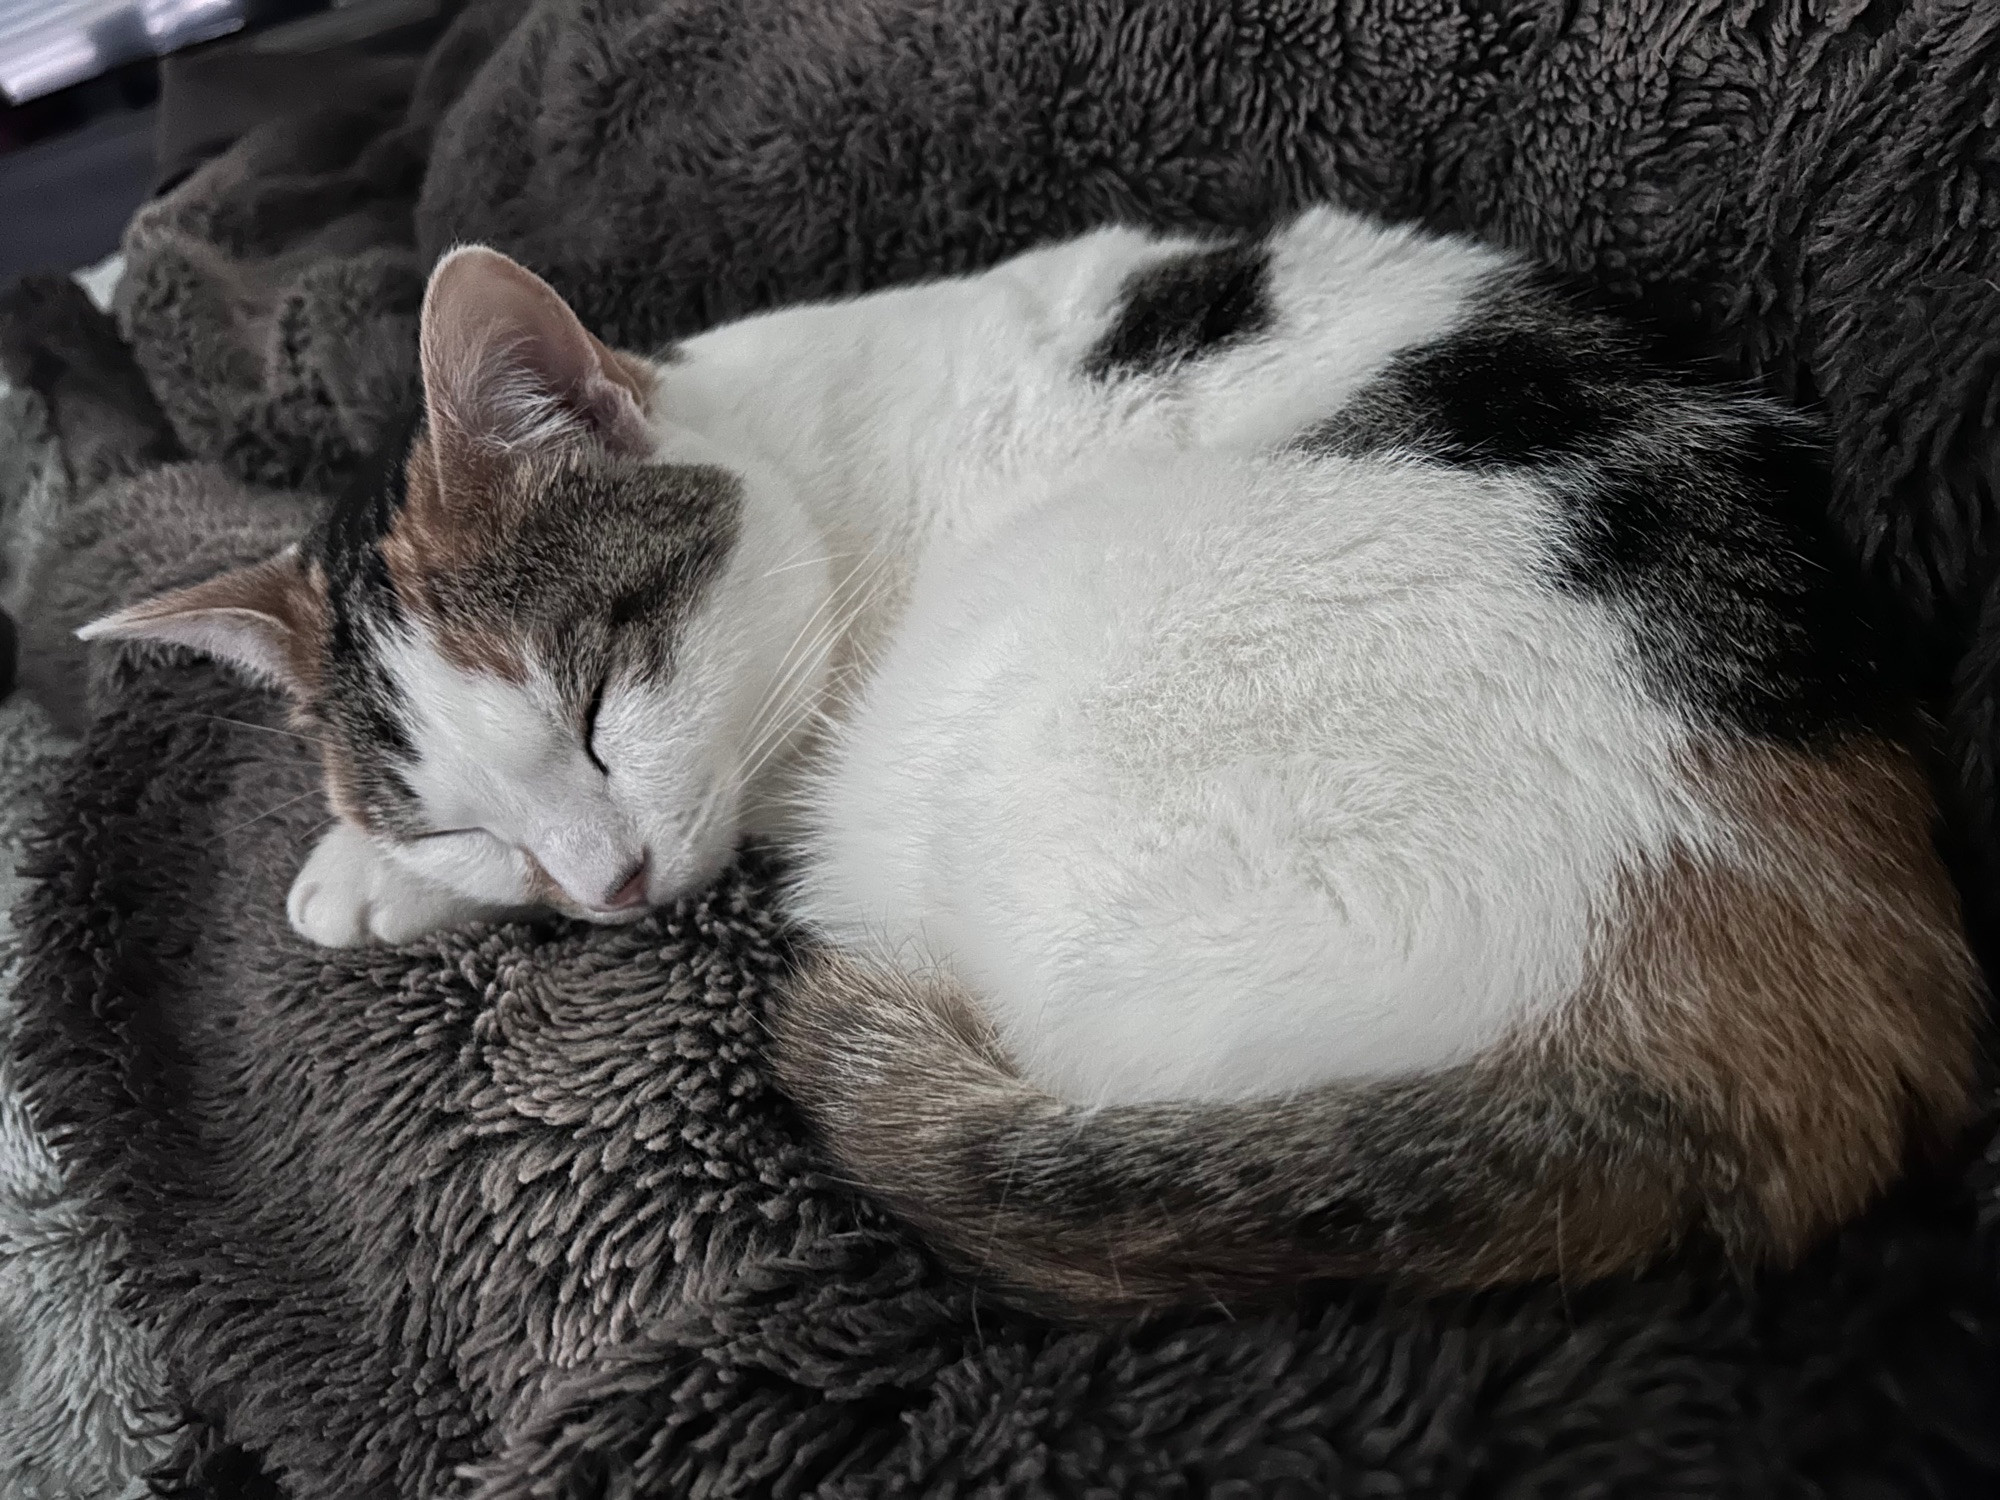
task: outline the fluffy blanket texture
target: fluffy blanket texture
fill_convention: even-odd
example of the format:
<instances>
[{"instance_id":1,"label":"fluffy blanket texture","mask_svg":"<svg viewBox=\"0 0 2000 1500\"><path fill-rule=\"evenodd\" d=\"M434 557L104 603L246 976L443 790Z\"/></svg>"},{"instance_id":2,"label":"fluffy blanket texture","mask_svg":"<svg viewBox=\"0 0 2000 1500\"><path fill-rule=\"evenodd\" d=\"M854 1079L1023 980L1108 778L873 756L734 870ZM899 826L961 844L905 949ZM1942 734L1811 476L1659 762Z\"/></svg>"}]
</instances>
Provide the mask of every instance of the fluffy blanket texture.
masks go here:
<instances>
[{"instance_id":1,"label":"fluffy blanket texture","mask_svg":"<svg viewBox=\"0 0 2000 1500\"><path fill-rule=\"evenodd\" d=\"M28 1117L11 1053L23 944L8 915L26 884L19 868L33 826L73 746L36 695L17 693L0 703L0 1492L14 1500L110 1500L143 1492L138 1473L166 1455L175 1418L149 1341L112 1304L120 1238ZM46 549L74 512L72 475L42 402L31 391L14 391L0 379L0 697L12 686L16 644L10 609L19 609Z\"/></svg>"},{"instance_id":2,"label":"fluffy blanket texture","mask_svg":"<svg viewBox=\"0 0 2000 1500\"><path fill-rule=\"evenodd\" d=\"M1976 937L1991 938L2000 727L2000 11L1987 0L629 0L500 1L469 9L406 86L257 133L138 217L117 307L142 383L80 300L24 287L0 320L0 353L44 401L79 483L21 612L25 678L68 704L83 735L29 851L14 1067L92 1222L125 1246L120 1305L149 1334L184 1420L167 1476L195 1496L575 1496L825 1494L1991 1495L2000 1475L2000 1165L1989 1124L1791 1272L1742 1283L1689 1261L1633 1281L1424 1303L1372 1286L1322 1286L1255 1318L1216 1309L1084 1331L1032 1321L940 1271L920 1244L819 1173L759 1051L785 938L766 866L750 856L704 899L620 931L551 924L452 934L393 951L313 952L285 929L282 894L321 809L311 755L263 693L173 652L74 657L59 631L96 609L274 546L411 398L413 323L425 265L454 240L488 240L543 270L611 340L640 345L775 302L958 269L1108 218L1242 228L1322 197L1512 242L1643 305L1728 369L1823 411L1839 448L1839 524L1898 622L1940 723L1937 770Z\"/></svg>"}]
</instances>

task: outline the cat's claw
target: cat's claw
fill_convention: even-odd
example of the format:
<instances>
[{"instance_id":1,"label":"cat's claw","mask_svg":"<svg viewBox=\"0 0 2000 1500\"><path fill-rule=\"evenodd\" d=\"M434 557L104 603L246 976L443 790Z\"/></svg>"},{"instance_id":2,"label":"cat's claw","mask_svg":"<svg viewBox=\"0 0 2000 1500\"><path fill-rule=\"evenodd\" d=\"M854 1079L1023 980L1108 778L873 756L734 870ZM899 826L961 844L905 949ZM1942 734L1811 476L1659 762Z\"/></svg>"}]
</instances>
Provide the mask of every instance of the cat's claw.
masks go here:
<instances>
[{"instance_id":1,"label":"cat's claw","mask_svg":"<svg viewBox=\"0 0 2000 1500\"><path fill-rule=\"evenodd\" d=\"M345 948L369 943L402 944L425 934L493 916L497 909L418 878L390 861L366 835L344 823L337 824L321 839L292 885L286 908L293 929L317 945Z\"/></svg>"}]
</instances>

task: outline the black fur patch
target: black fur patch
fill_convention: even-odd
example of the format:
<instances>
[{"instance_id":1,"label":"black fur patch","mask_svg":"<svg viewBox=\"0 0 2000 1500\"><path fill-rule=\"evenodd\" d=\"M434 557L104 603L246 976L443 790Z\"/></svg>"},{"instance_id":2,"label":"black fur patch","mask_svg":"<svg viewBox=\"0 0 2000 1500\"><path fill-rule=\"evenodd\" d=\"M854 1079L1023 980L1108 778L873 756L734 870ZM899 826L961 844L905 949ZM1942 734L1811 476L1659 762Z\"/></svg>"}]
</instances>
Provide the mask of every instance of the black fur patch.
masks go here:
<instances>
[{"instance_id":1,"label":"black fur patch","mask_svg":"<svg viewBox=\"0 0 2000 1500\"><path fill-rule=\"evenodd\" d=\"M1231 245L1184 254L1133 273L1124 286L1121 306L1108 331L1086 356L1082 367L1089 376L1100 379L1122 374L1163 373L1186 361L1253 336L1267 329L1273 322L1268 251L1257 245Z\"/></svg>"},{"instance_id":2,"label":"black fur patch","mask_svg":"<svg viewBox=\"0 0 2000 1500\"><path fill-rule=\"evenodd\" d=\"M1722 717L1750 734L1797 744L1844 732L1892 729L1898 695L1890 691L1883 638L1859 605L1863 589L1833 540L1829 519L1830 477L1819 447L1780 418L1747 421L1736 436L1691 453L1684 447L1653 457L1593 464L1573 482L1557 485L1574 523L1557 576L1565 589L1636 605L1634 639L1657 690Z\"/></svg>"},{"instance_id":3,"label":"black fur patch","mask_svg":"<svg viewBox=\"0 0 2000 1500\"><path fill-rule=\"evenodd\" d=\"M1614 340L1558 324L1481 323L1401 357L1350 408L1307 439L1314 448L1353 454L1405 447L1441 462L1472 466L1512 466L1547 463L1588 453L1631 419L1638 394L1634 379L1641 371L1630 351Z\"/></svg>"},{"instance_id":4,"label":"black fur patch","mask_svg":"<svg viewBox=\"0 0 2000 1500\"><path fill-rule=\"evenodd\" d=\"M1428 461L1483 470L1535 470L1562 502L1573 524L1552 581L1563 590L1624 603L1650 684L1661 696L1760 736L1797 743L1854 730L1890 728L1896 697L1886 685L1883 639L1856 604L1864 595L1858 572L1834 542L1830 522L1830 481L1823 454L1804 423L1740 392L1656 363L1641 335L1536 276L1508 276L1458 331L1395 358L1380 378L1300 443L1312 451L1358 456L1399 450Z\"/></svg>"}]
</instances>

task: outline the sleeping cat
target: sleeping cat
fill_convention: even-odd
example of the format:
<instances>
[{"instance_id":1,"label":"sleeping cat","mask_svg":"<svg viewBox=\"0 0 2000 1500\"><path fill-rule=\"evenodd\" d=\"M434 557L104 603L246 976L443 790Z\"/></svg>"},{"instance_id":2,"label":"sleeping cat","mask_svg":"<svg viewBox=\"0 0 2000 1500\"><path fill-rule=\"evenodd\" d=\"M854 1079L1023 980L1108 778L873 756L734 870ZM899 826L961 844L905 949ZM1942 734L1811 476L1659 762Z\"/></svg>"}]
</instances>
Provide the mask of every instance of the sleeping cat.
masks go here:
<instances>
[{"instance_id":1,"label":"sleeping cat","mask_svg":"<svg viewBox=\"0 0 2000 1500\"><path fill-rule=\"evenodd\" d=\"M301 547L96 622L84 635L181 643L236 662L287 690L324 749L333 826L291 889L291 922L316 943L400 942L432 929L538 907L618 923L703 886L751 833L789 849L809 955L773 1024L778 1070L843 1174L891 1203L950 1254L1034 1302L1084 1313L1253 1293L1317 1274L1383 1274L1438 1288L1617 1271L1696 1235L1745 1263L1789 1259L1967 1117L1978 990L1899 698L1824 529L1824 466L1795 418L1652 365L1635 336L1497 251L1318 210L1254 244L1103 230L972 276L747 319L646 359L601 345L544 282L491 250L459 249L436 267L421 315L425 421L391 481L342 503Z\"/></svg>"}]
</instances>

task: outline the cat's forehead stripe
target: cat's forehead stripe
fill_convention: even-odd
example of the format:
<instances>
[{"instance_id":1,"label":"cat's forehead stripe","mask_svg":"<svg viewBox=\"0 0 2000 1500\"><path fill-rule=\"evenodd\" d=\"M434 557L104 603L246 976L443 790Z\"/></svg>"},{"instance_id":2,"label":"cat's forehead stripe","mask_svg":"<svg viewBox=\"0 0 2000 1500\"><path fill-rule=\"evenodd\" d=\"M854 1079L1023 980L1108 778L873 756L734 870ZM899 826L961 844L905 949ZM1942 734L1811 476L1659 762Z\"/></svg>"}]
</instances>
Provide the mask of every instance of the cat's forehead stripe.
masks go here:
<instances>
[{"instance_id":1,"label":"cat's forehead stripe","mask_svg":"<svg viewBox=\"0 0 2000 1500\"><path fill-rule=\"evenodd\" d=\"M391 587L404 616L422 627L440 656L463 671L490 673L517 684L544 670L567 692L587 694L608 669L613 655L642 676L668 671L675 639L736 541L742 494L737 476L711 467L614 462L583 448L528 455L444 452L422 433L413 443L403 473L405 499L386 528L379 547Z\"/></svg>"}]
</instances>

